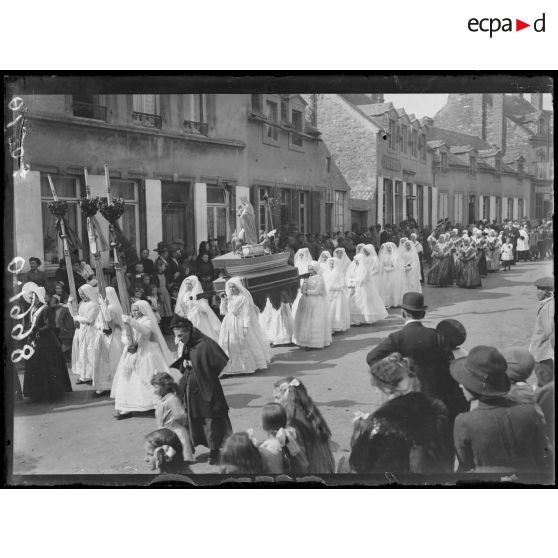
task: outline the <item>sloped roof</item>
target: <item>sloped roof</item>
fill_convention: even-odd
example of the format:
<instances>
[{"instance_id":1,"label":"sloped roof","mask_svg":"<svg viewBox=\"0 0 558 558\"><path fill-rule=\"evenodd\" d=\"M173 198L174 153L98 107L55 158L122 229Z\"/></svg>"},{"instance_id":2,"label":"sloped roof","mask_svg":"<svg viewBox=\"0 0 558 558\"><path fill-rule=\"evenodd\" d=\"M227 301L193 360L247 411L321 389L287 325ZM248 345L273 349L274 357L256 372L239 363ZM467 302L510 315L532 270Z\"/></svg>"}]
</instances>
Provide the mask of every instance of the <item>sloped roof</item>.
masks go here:
<instances>
[{"instance_id":1,"label":"sloped roof","mask_svg":"<svg viewBox=\"0 0 558 558\"><path fill-rule=\"evenodd\" d=\"M347 101L354 105L367 105L372 104L371 98L364 94L358 93L354 94L343 94L339 95Z\"/></svg>"},{"instance_id":2,"label":"sloped roof","mask_svg":"<svg viewBox=\"0 0 558 558\"><path fill-rule=\"evenodd\" d=\"M450 149L451 153L455 154L468 153L475 149L470 145L461 145L457 146L451 146Z\"/></svg>"},{"instance_id":3,"label":"sloped roof","mask_svg":"<svg viewBox=\"0 0 558 558\"><path fill-rule=\"evenodd\" d=\"M391 110L394 110L393 103L389 102L385 103L381 103L364 105L358 105L358 109L366 115L369 116L378 116L382 115Z\"/></svg>"},{"instance_id":4,"label":"sloped roof","mask_svg":"<svg viewBox=\"0 0 558 558\"><path fill-rule=\"evenodd\" d=\"M496 156L497 154L501 154L500 150L495 148L496 149L483 150L479 150L477 155L481 158L487 158Z\"/></svg>"},{"instance_id":5,"label":"sloped roof","mask_svg":"<svg viewBox=\"0 0 558 558\"><path fill-rule=\"evenodd\" d=\"M444 141L442 140L430 140L432 141L427 141L427 145L433 149L441 147L446 145Z\"/></svg>"},{"instance_id":6,"label":"sloped roof","mask_svg":"<svg viewBox=\"0 0 558 558\"><path fill-rule=\"evenodd\" d=\"M519 117L527 115L533 113L538 113L539 111L537 108L524 98L514 95L504 95L504 111L506 115Z\"/></svg>"},{"instance_id":7,"label":"sloped roof","mask_svg":"<svg viewBox=\"0 0 558 558\"><path fill-rule=\"evenodd\" d=\"M441 140L450 147L455 146L470 146L478 150L485 150L492 149L492 146L484 140L478 137L467 134L433 126L427 126L427 141Z\"/></svg>"}]
</instances>

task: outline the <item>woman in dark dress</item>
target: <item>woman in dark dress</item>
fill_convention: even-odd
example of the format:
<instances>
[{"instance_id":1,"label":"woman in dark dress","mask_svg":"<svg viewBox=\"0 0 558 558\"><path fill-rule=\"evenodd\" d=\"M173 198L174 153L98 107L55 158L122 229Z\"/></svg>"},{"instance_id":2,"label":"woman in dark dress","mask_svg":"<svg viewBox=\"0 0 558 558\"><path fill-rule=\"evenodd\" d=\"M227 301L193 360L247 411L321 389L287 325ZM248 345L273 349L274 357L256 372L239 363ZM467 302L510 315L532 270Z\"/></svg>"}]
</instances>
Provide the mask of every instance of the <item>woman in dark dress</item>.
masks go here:
<instances>
[{"instance_id":1,"label":"woman in dark dress","mask_svg":"<svg viewBox=\"0 0 558 558\"><path fill-rule=\"evenodd\" d=\"M178 395L182 402L188 416L190 437L194 446L203 445L210 449L209 463L213 465L218 463L220 450L225 440L233 432L228 414L229 408L219 378L228 361L228 357L217 343L203 334L187 319L175 315L170 323L178 346L177 355L179 359L170 366L181 371L183 375L179 384Z\"/></svg>"},{"instance_id":2,"label":"woman in dark dress","mask_svg":"<svg viewBox=\"0 0 558 558\"><path fill-rule=\"evenodd\" d=\"M201 252L198 256L196 262L196 273L199 280L203 288L204 292L210 292L214 290L213 285L213 281L215 277L215 271L208 252Z\"/></svg>"},{"instance_id":3,"label":"woman in dark dress","mask_svg":"<svg viewBox=\"0 0 558 558\"><path fill-rule=\"evenodd\" d=\"M432 286L445 287L451 284L451 276L450 259L452 256L450 252L450 247L446 241L446 234L440 234L438 240L434 246L432 252L432 260L433 262L427 276L427 283Z\"/></svg>"},{"instance_id":4,"label":"woman in dark dress","mask_svg":"<svg viewBox=\"0 0 558 558\"><path fill-rule=\"evenodd\" d=\"M357 473L439 473L452 472L454 454L451 434L446 408L441 401L427 397L419 391L420 385L410 365L409 361L398 353L393 354L373 364L370 369L372 384L377 387L389 397L388 401L372 414L359 416L355 423L351 443L351 452L349 460L350 469Z\"/></svg>"},{"instance_id":5,"label":"woman in dark dress","mask_svg":"<svg viewBox=\"0 0 558 558\"><path fill-rule=\"evenodd\" d=\"M476 288L482 286L477 263L477 251L475 246L472 246L469 238L464 236L462 240L461 247L458 253L459 265L459 271L457 277L457 285L462 288Z\"/></svg>"},{"instance_id":6,"label":"woman in dark dress","mask_svg":"<svg viewBox=\"0 0 558 558\"><path fill-rule=\"evenodd\" d=\"M57 400L63 393L72 391L71 383L63 354L49 315L49 310L45 301L45 292L43 287L39 287L33 283L27 283L22 288L23 298L33 307L29 314L32 332L27 340L34 347L35 352L25 363L23 394L36 402Z\"/></svg>"}]
</instances>

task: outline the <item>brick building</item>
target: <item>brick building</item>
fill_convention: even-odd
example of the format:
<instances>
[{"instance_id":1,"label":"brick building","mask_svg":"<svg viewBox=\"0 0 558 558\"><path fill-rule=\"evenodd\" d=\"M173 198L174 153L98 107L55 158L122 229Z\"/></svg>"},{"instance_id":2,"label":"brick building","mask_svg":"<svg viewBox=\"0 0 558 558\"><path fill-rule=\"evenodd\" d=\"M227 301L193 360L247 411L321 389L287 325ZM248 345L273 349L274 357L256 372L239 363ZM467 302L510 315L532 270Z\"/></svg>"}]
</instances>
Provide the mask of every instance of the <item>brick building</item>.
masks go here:
<instances>
[{"instance_id":1,"label":"brick building","mask_svg":"<svg viewBox=\"0 0 558 558\"><path fill-rule=\"evenodd\" d=\"M447 103L434 117L433 122L436 127L475 136L486 142L491 150L495 146L501 154L502 163L513 169L523 176L531 177L529 184L530 190L522 195L527 207L525 216L532 218L549 217L553 210L553 112L543 109L543 95L539 93L530 95L530 102L521 94L499 94L449 94Z\"/></svg>"},{"instance_id":2,"label":"brick building","mask_svg":"<svg viewBox=\"0 0 558 558\"><path fill-rule=\"evenodd\" d=\"M236 209L240 196L248 194L258 211L260 228L267 228L260 201L264 189L280 200L279 223L304 232L326 232L330 225L325 217L328 210L332 218L344 224L348 186L334 164L317 130L305 121L306 102L299 96L202 94L146 95L22 95L29 110L25 154L32 169L24 179L17 178L15 188L15 251L22 257L39 256L48 272L54 270L61 255L61 245L55 233L54 220L47 207L51 197L47 176L51 176L60 196L69 202L69 222L83 240L87 239L85 227L77 202L85 193L83 168L87 166L92 196L105 196L104 163L109 165L113 194L126 198L126 211L121 223L124 232L135 248L147 247L153 251L158 242L182 238L190 250L196 248L200 241L215 237L223 245L237 227ZM83 242L82 257L88 258L88 242ZM109 254L103 253L103 263L107 265Z\"/></svg>"},{"instance_id":3,"label":"brick building","mask_svg":"<svg viewBox=\"0 0 558 558\"><path fill-rule=\"evenodd\" d=\"M395 224L412 217L421 225L429 227L436 222L435 194L432 181L432 160L428 150L425 131L416 117L402 109L395 109L392 103L384 103L382 94L321 94L305 96L311 104L311 113L334 160L350 187L351 224L355 228L362 230L373 224Z\"/></svg>"}]
</instances>

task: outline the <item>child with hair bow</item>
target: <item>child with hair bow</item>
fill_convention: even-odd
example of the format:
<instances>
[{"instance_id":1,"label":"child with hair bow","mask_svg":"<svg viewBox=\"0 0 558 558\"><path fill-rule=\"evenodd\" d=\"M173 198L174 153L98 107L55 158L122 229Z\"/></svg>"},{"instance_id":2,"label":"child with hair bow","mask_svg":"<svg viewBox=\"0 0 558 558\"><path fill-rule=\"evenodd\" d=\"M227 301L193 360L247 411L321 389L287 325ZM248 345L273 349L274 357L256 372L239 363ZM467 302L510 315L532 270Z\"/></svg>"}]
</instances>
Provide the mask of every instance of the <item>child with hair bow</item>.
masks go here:
<instances>
[{"instance_id":1,"label":"child with hair bow","mask_svg":"<svg viewBox=\"0 0 558 558\"><path fill-rule=\"evenodd\" d=\"M183 447L177 435L171 430L167 428L162 428L152 432L146 436L144 440L145 460L150 466L151 471L158 469L160 473L182 473L189 472L183 458Z\"/></svg>"},{"instance_id":2,"label":"child with hair bow","mask_svg":"<svg viewBox=\"0 0 558 558\"><path fill-rule=\"evenodd\" d=\"M284 408L278 403L270 403L264 406L262 413L262 426L268 437L262 444L255 443L261 456L264 472L271 474L308 474L309 464L303 449L297 441L297 435L295 429L287 425L287 416Z\"/></svg>"}]
</instances>

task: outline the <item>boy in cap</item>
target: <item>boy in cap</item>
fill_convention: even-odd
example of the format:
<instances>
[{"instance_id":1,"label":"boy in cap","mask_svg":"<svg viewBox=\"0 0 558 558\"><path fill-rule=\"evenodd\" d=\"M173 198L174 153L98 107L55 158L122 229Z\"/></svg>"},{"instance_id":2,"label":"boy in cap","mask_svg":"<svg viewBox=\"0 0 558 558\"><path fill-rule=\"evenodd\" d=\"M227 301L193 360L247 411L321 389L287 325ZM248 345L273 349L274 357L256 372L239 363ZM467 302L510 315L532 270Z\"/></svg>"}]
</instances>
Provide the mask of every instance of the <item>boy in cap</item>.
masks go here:
<instances>
[{"instance_id":1,"label":"boy in cap","mask_svg":"<svg viewBox=\"0 0 558 558\"><path fill-rule=\"evenodd\" d=\"M506 397L510 389L510 381L506 373L508 366L505 358L496 348L487 346L477 346L470 351L467 357L452 362L450 368L452 376L460 385L468 401L478 401L478 405L470 411L457 416L454 427L454 442L458 458L460 471L493 472L526 472L541 473L552 467L552 447L546 435L544 420L532 404L520 404Z\"/></svg>"},{"instance_id":2,"label":"boy in cap","mask_svg":"<svg viewBox=\"0 0 558 558\"><path fill-rule=\"evenodd\" d=\"M541 387L554 380L554 277L543 277L534 282L537 289L537 298L541 303L537 315L534 327L533 334L529 348L535 359L535 373L537 377L538 386Z\"/></svg>"}]
</instances>

